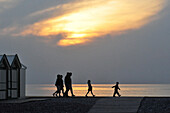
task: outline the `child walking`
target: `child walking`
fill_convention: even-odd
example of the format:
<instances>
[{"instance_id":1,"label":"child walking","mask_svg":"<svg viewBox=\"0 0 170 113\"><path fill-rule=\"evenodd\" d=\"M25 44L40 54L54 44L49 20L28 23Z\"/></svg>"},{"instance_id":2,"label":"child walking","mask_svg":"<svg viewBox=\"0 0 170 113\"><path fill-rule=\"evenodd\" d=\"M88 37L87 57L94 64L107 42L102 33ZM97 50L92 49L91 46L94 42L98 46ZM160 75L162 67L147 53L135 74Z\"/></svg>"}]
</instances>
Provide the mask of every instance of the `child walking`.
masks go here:
<instances>
[{"instance_id":1,"label":"child walking","mask_svg":"<svg viewBox=\"0 0 170 113\"><path fill-rule=\"evenodd\" d=\"M59 82L60 76L58 73L57 78L55 84L55 85L57 89L53 94L53 96L56 96L57 98L58 94L58 92L60 97L60 92L59 94L60 90Z\"/></svg>"},{"instance_id":2,"label":"child walking","mask_svg":"<svg viewBox=\"0 0 170 113\"><path fill-rule=\"evenodd\" d=\"M111 88L115 88L113 96L114 98L116 94L120 97L121 96L118 91L118 88L120 91L119 85L118 87L119 83L120 82L116 82L116 85Z\"/></svg>"},{"instance_id":3,"label":"child walking","mask_svg":"<svg viewBox=\"0 0 170 113\"><path fill-rule=\"evenodd\" d=\"M86 98L88 94L90 91L93 96L94 98L95 96L92 91L91 81L89 79L87 83L88 83L88 93L87 91Z\"/></svg>"}]
</instances>

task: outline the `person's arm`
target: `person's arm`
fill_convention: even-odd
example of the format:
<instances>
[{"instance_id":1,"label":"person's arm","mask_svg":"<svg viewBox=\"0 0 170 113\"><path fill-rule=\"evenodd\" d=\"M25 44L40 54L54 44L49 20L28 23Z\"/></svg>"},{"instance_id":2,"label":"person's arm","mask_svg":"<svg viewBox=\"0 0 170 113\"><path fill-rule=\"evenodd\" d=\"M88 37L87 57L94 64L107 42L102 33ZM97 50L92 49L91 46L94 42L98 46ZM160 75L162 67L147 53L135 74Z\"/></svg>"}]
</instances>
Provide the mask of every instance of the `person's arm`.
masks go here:
<instances>
[{"instance_id":1,"label":"person's arm","mask_svg":"<svg viewBox=\"0 0 170 113\"><path fill-rule=\"evenodd\" d=\"M118 89L120 90L119 86Z\"/></svg>"},{"instance_id":2,"label":"person's arm","mask_svg":"<svg viewBox=\"0 0 170 113\"><path fill-rule=\"evenodd\" d=\"M116 86L111 87L114 88Z\"/></svg>"}]
</instances>

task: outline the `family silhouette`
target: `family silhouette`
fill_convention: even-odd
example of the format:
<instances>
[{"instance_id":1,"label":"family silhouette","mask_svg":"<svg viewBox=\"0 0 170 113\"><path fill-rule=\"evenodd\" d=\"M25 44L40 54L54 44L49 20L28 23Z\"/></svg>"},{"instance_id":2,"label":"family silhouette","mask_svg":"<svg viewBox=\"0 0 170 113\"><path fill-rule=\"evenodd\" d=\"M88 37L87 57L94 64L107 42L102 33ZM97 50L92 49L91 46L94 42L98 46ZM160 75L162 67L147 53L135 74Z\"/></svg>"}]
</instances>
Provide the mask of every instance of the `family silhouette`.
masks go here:
<instances>
[{"instance_id":1,"label":"family silhouette","mask_svg":"<svg viewBox=\"0 0 170 113\"><path fill-rule=\"evenodd\" d=\"M66 91L64 92L63 77L62 75L58 74L57 77L55 84L55 85L57 89L53 94L53 96L59 97L57 96L61 97L61 90L63 94L63 97L70 97L68 95L68 91L70 90L73 98L75 95L73 93L72 86L72 82L71 78L72 74L71 72L67 72L67 73L64 80L65 82Z\"/></svg>"},{"instance_id":2,"label":"family silhouette","mask_svg":"<svg viewBox=\"0 0 170 113\"><path fill-rule=\"evenodd\" d=\"M63 75L58 74L57 77L55 84L55 85L57 89L53 94L54 97L61 97L61 91L63 96L64 97L69 97L68 94L69 90L71 93L72 97L76 97L75 96L73 93L72 84L72 80L71 78L72 74L71 72L67 72L67 73L64 79L66 91L64 92L63 76ZM114 88L113 98L114 97L116 96L116 93L119 97L122 95L120 95L118 90L120 90L119 86L119 82L116 82L116 85L115 85L111 87ZM88 80L87 82L88 86L88 90L85 96L85 97L89 97L87 96L89 93L90 91L92 95L94 98L95 96L93 93L93 89L91 84L91 80Z\"/></svg>"}]
</instances>

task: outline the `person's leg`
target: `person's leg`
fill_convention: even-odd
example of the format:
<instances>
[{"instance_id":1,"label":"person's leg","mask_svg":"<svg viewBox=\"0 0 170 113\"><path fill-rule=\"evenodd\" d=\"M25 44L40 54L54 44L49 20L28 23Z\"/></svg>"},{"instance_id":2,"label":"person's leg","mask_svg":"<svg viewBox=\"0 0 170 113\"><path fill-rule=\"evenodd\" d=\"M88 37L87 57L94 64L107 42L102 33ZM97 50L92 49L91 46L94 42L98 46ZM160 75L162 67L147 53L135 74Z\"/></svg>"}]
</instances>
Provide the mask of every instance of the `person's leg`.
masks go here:
<instances>
[{"instance_id":1,"label":"person's leg","mask_svg":"<svg viewBox=\"0 0 170 113\"><path fill-rule=\"evenodd\" d=\"M53 94L54 97L57 92L57 89Z\"/></svg>"},{"instance_id":2,"label":"person's leg","mask_svg":"<svg viewBox=\"0 0 170 113\"><path fill-rule=\"evenodd\" d=\"M67 98L68 97L68 93L69 89L67 87L66 90L64 94Z\"/></svg>"},{"instance_id":3,"label":"person's leg","mask_svg":"<svg viewBox=\"0 0 170 113\"><path fill-rule=\"evenodd\" d=\"M62 93L64 97L64 89L62 89Z\"/></svg>"},{"instance_id":4,"label":"person's leg","mask_svg":"<svg viewBox=\"0 0 170 113\"><path fill-rule=\"evenodd\" d=\"M114 91L113 97L115 97L116 92Z\"/></svg>"},{"instance_id":5,"label":"person's leg","mask_svg":"<svg viewBox=\"0 0 170 113\"><path fill-rule=\"evenodd\" d=\"M92 93L93 97L95 96L92 91L91 89L91 95Z\"/></svg>"},{"instance_id":6,"label":"person's leg","mask_svg":"<svg viewBox=\"0 0 170 113\"><path fill-rule=\"evenodd\" d=\"M121 96L117 90L117 95L120 97Z\"/></svg>"},{"instance_id":7,"label":"person's leg","mask_svg":"<svg viewBox=\"0 0 170 113\"><path fill-rule=\"evenodd\" d=\"M59 91L58 94L59 92L59 97L61 97L60 93L61 95L61 91L59 87Z\"/></svg>"},{"instance_id":8,"label":"person's leg","mask_svg":"<svg viewBox=\"0 0 170 113\"><path fill-rule=\"evenodd\" d=\"M53 94L54 97L57 92L57 89L56 90ZM57 88L57 87L56 87Z\"/></svg>"},{"instance_id":9,"label":"person's leg","mask_svg":"<svg viewBox=\"0 0 170 113\"><path fill-rule=\"evenodd\" d=\"M67 88L66 93L67 98L68 96L69 88L68 90Z\"/></svg>"},{"instance_id":10,"label":"person's leg","mask_svg":"<svg viewBox=\"0 0 170 113\"><path fill-rule=\"evenodd\" d=\"M76 96L73 94L72 86L70 89L72 96Z\"/></svg>"},{"instance_id":11,"label":"person's leg","mask_svg":"<svg viewBox=\"0 0 170 113\"><path fill-rule=\"evenodd\" d=\"M56 96L58 96L58 93L60 97L60 86L57 86L57 89Z\"/></svg>"},{"instance_id":12,"label":"person's leg","mask_svg":"<svg viewBox=\"0 0 170 113\"><path fill-rule=\"evenodd\" d=\"M86 98L89 92L89 89L87 93L86 94Z\"/></svg>"}]
</instances>

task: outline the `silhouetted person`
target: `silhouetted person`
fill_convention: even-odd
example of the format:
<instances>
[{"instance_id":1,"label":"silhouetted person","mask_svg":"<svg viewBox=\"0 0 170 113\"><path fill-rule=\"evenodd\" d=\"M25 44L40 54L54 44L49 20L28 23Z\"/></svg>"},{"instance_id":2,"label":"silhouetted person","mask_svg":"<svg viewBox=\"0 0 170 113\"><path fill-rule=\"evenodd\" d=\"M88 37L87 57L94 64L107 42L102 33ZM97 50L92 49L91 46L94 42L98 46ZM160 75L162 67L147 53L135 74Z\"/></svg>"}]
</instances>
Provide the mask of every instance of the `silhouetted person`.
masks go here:
<instances>
[{"instance_id":1,"label":"silhouetted person","mask_svg":"<svg viewBox=\"0 0 170 113\"><path fill-rule=\"evenodd\" d=\"M64 95L66 96L64 97L68 97L68 92L70 89L72 96L76 96L73 94L72 86L72 82L71 78L72 74L71 72L67 72L67 74L65 78L65 84L66 90Z\"/></svg>"},{"instance_id":2,"label":"silhouetted person","mask_svg":"<svg viewBox=\"0 0 170 113\"><path fill-rule=\"evenodd\" d=\"M53 94L53 96L58 96L58 92L60 97L60 75L58 73L57 78L55 84L55 85L57 88L57 89Z\"/></svg>"},{"instance_id":3,"label":"silhouetted person","mask_svg":"<svg viewBox=\"0 0 170 113\"><path fill-rule=\"evenodd\" d=\"M119 83L120 82L116 82L116 85L111 88L115 88L113 96L114 98L116 94L120 97L121 96L118 91L118 88L120 91L119 85L118 87Z\"/></svg>"},{"instance_id":4,"label":"silhouetted person","mask_svg":"<svg viewBox=\"0 0 170 113\"><path fill-rule=\"evenodd\" d=\"M94 98L95 96L92 91L91 81L89 79L87 83L88 83L88 93L87 91L86 98L88 94L90 91L93 96Z\"/></svg>"}]
</instances>

